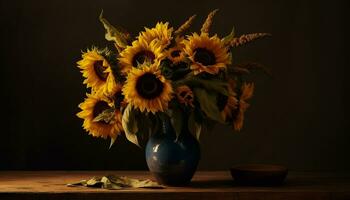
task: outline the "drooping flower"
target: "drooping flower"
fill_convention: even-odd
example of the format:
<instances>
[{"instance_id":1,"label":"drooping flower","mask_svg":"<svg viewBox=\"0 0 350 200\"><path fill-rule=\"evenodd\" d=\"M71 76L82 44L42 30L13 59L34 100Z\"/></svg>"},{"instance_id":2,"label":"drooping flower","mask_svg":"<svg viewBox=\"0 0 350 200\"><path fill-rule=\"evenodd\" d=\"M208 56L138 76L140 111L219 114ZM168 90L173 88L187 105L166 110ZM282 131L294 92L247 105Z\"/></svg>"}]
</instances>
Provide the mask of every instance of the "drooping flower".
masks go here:
<instances>
[{"instance_id":1,"label":"drooping flower","mask_svg":"<svg viewBox=\"0 0 350 200\"><path fill-rule=\"evenodd\" d=\"M87 85L88 88L91 87L93 91L97 91L101 90L107 93L109 89L115 86L116 83L112 72L111 67L106 58L110 52L106 49L102 50L98 50L97 48L93 48L90 50L88 50L82 54L82 60L78 61L77 63L85 79L83 83Z\"/></svg>"},{"instance_id":2,"label":"drooping flower","mask_svg":"<svg viewBox=\"0 0 350 200\"><path fill-rule=\"evenodd\" d=\"M246 102L249 99L253 96L254 88L254 84L252 83L243 83L241 87L241 93L238 99L238 105L236 111L237 112L235 118L234 116L233 126L234 130L239 131L242 129L244 120L244 116L245 112L250 105Z\"/></svg>"},{"instance_id":3,"label":"drooping flower","mask_svg":"<svg viewBox=\"0 0 350 200\"><path fill-rule=\"evenodd\" d=\"M139 38L139 40L134 41L131 46L129 46L120 53L118 60L120 61L121 71L126 74L133 68L136 68L146 62L147 63L151 63L151 64L155 63L158 65L159 63L165 56L162 51L163 51L162 46L158 43L155 40L149 43L144 39L143 38Z\"/></svg>"},{"instance_id":4,"label":"drooping flower","mask_svg":"<svg viewBox=\"0 0 350 200\"><path fill-rule=\"evenodd\" d=\"M157 65L153 64L154 65L143 65L138 68L133 68L129 73L125 84L122 90L125 97L126 102L132 104L136 108L138 108L141 112L145 111L155 113L159 111L165 111L168 107L168 103L172 97L172 88L171 84L169 80L165 79Z\"/></svg>"},{"instance_id":5,"label":"drooping flower","mask_svg":"<svg viewBox=\"0 0 350 200\"><path fill-rule=\"evenodd\" d=\"M192 62L191 67L195 75L204 72L211 74L218 74L221 69L225 69L231 62L227 47L225 47L221 41L216 35L211 37L206 33L202 33L199 35L195 33L191 36L190 36L185 40L183 42L185 45L184 51Z\"/></svg>"},{"instance_id":6,"label":"drooping flower","mask_svg":"<svg viewBox=\"0 0 350 200\"><path fill-rule=\"evenodd\" d=\"M115 139L123 131L121 119L122 116L120 111L117 109L113 109L113 103L103 96L98 93L88 94L87 93L87 97L84 102L79 105L82 111L77 114L78 118L84 119L83 128L91 135L95 137L101 137L105 139L109 137ZM95 120L100 114L108 109L112 109L110 114L110 118L108 122L103 120L97 121Z\"/></svg>"},{"instance_id":7,"label":"drooping flower","mask_svg":"<svg viewBox=\"0 0 350 200\"><path fill-rule=\"evenodd\" d=\"M192 91L188 86L184 85L176 88L176 95L179 102L188 106L194 107L193 103L194 99L194 95Z\"/></svg>"},{"instance_id":8,"label":"drooping flower","mask_svg":"<svg viewBox=\"0 0 350 200\"><path fill-rule=\"evenodd\" d=\"M230 119L232 119L233 115L238 103L238 101L236 97L236 93L234 91L234 86L232 81L229 81L228 92L229 93L228 95L218 94L217 99L217 105L221 114L223 120L226 121Z\"/></svg>"}]
</instances>

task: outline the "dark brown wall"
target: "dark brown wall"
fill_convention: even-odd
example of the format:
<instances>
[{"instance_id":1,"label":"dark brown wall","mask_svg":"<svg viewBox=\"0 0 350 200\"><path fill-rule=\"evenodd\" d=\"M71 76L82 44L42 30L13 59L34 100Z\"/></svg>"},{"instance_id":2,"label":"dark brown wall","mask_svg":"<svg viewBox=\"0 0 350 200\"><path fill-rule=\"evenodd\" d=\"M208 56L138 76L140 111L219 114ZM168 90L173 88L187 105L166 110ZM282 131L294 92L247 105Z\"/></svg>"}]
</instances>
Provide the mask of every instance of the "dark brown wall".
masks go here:
<instances>
[{"instance_id":1,"label":"dark brown wall","mask_svg":"<svg viewBox=\"0 0 350 200\"><path fill-rule=\"evenodd\" d=\"M199 1L180 0L166 1L125 1L118 0L102 1L65 1L61 0L49 1L1 1L1 75L2 91L0 153L0 169L145 169L144 152L126 141L124 137L120 137L114 147L108 151L108 141L90 138L81 128L81 121L75 115L78 111L77 105L83 100L85 93L81 75L74 63L79 60L81 51L92 45L104 46L110 44L104 40L104 31L98 20L99 12L104 9L106 18L115 24L120 25L135 33L141 30L143 26L151 26L160 20L167 20L176 27L189 16L196 13L198 17L193 30L198 31L209 10L220 8L212 30L221 35L227 34L234 24L237 34L253 32L271 32L273 37L235 50L234 59L235 63L250 60L259 62L273 69L274 79L269 79L258 75L255 97L247 114L245 129L240 133L233 133L229 127L217 126L214 131L201 137L202 152L201 169L225 169L234 164L251 162L280 163L297 170L350 170L350 165L348 144L350 140L346 101L346 93L349 89L346 83L346 77L349 65L348 51L345 44L348 24L345 14L348 5L343 1L308 1L298 0L274 1L270 0L228 1L211 0Z\"/></svg>"}]
</instances>

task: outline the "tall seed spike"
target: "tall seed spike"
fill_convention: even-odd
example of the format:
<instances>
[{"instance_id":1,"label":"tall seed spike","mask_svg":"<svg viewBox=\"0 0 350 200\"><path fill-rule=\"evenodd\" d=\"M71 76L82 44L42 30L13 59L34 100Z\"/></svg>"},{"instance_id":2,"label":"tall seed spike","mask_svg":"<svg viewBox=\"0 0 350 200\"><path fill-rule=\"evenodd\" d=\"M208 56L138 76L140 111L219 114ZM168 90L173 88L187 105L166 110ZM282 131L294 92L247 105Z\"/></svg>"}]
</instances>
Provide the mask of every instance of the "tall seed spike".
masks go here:
<instances>
[{"instance_id":1,"label":"tall seed spike","mask_svg":"<svg viewBox=\"0 0 350 200\"><path fill-rule=\"evenodd\" d=\"M192 24L196 16L197 15L192 15L191 17L187 19L185 23L180 26L174 33L176 35L180 35L186 31Z\"/></svg>"},{"instance_id":2,"label":"tall seed spike","mask_svg":"<svg viewBox=\"0 0 350 200\"><path fill-rule=\"evenodd\" d=\"M201 32L204 33L209 33L209 30L211 26L213 21L213 17L215 16L216 12L218 12L218 9L216 9L214 10L208 14L208 15L201 29Z\"/></svg>"},{"instance_id":3,"label":"tall seed spike","mask_svg":"<svg viewBox=\"0 0 350 200\"><path fill-rule=\"evenodd\" d=\"M269 36L271 36L271 34L269 33L254 33L250 34L245 34L237 38L233 38L230 43L231 48L232 47L236 47L241 46L245 44L256 40L262 38Z\"/></svg>"}]
</instances>

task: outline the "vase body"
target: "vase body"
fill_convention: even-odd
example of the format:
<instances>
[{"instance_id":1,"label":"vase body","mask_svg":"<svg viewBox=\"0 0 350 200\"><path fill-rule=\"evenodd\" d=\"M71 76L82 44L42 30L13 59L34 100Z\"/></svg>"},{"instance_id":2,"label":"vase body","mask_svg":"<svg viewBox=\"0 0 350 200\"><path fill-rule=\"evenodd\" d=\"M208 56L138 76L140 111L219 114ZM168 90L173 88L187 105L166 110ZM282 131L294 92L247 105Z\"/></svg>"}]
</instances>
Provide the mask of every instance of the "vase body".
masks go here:
<instances>
[{"instance_id":1,"label":"vase body","mask_svg":"<svg viewBox=\"0 0 350 200\"><path fill-rule=\"evenodd\" d=\"M190 182L197 168L200 157L200 145L196 139L188 130L187 123L185 123L180 134L177 139L174 129L171 124L170 120L164 120L160 129L148 140L145 151L147 164L150 171L156 179L158 183L166 185L186 185Z\"/></svg>"}]
</instances>

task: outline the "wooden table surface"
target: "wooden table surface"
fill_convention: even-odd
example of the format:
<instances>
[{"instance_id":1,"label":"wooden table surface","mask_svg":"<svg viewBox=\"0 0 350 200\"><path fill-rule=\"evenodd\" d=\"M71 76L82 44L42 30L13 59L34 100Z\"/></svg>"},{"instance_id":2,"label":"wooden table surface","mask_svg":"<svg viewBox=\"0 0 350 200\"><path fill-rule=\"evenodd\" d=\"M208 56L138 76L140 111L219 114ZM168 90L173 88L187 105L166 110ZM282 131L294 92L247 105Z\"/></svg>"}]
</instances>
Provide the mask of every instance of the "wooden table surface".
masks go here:
<instances>
[{"instance_id":1,"label":"wooden table surface","mask_svg":"<svg viewBox=\"0 0 350 200\"><path fill-rule=\"evenodd\" d=\"M338 173L290 172L284 185L275 187L256 187L238 186L232 180L229 172L225 171L197 172L191 184L185 187L167 187L164 189L137 189L107 190L94 188L76 187L67 187L66 184L79 181L83 179L88 179L94 176L101 176L109 174L114 174L118 176L127 176L131 178L145 179L152 178L149 172L133 171L29 171L0 171L0 200L15 199L27 200L32 199L38 200L45 199L58 199L62 200L71 199L88 200L90 199L107 200L116 199L149 200L167 199L165 200L180 199L223 200L227 199L234 200L247 200L251 199L258 200L292 199L325 200L350 200L350 173Z\"/></svg>"}]
</instances>

